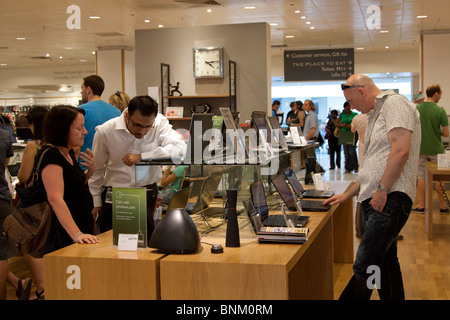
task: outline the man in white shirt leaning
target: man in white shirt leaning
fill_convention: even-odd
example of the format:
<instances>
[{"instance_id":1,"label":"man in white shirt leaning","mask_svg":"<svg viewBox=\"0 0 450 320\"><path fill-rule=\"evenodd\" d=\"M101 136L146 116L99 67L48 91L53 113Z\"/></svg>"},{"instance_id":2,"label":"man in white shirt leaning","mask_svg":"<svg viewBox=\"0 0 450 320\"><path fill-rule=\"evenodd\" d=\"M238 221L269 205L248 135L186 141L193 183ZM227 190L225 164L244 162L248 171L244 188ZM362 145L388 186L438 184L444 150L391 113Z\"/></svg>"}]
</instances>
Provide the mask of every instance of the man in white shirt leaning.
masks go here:
<instances>
[{"instance_id":1,"label":"man in white shirt leaning","mask_svg":"<svg viewBox=\"0 0 450 320\"><path fill-rule=\"evenodd\" d=\"M112 119L97 127L93 143L93 151L97 170L89 181L89 187L94 199L93 217L98 219L101 233L112 229L112 205L109 193L112 187L140 187L145 186L156 190L156 184L162 177L160 166L135 166L136 163L154 158L170 157L174 155L179 157L183 155L186 149L186 145L181 136L172 127L164 116L158 113L158 104L150 96L136 96L130 102L128 107L119 117Z\"/></svg>"}]
</instances>

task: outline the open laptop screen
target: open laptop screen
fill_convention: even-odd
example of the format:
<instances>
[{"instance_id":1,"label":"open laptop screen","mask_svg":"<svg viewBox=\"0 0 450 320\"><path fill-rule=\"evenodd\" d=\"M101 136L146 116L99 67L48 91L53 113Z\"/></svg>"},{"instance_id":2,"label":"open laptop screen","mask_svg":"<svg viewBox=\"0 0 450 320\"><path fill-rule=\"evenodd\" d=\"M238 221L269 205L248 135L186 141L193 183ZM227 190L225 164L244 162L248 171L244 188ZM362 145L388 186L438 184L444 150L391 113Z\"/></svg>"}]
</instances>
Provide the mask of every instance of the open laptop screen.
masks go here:
<instances>
[{"instance_id":1,"label":"open laptop screen","mask_svg":"<svg viewBox=\"0 0 450 320\"><path fill-rule=\"evenodd\" d=\"M266 142L270 142L271 140L271 132L267 122L265 112L262 112L254 111L251 116L254 124L255 124L259 132L263 134L266 138Z\"/></svg>"},{"instance_id":2,"label":"open laptop screen","mask_svg":"<svg viewBox=\"0 0 450 320\"><path fill-rule=\"evenodd\" d=\"M268 207L266 201L264 190L263 183L260 179L259 181L252 183L250 187L251 191L251 193L252 201L256 211L260 216L261 220L267 216L268 216Z\"/></svg>"},{"instance_id":3,"label":"open laptop screen","mask_svg":"<svg viewBox=\"0 0 450 320\"><path fill-rule=\"evenodd\" d=\"M300 182L292 169L292 168L289 167L283 170L283 171L286 177L290 183L294 191L297 196L302 196L302 194L304 191L304 190Z\"/></svg>"},{"instance_id":4,"label":"open laptop screen","mask_svg":"<svg viewBox=\"0 0 450 320\"><path fill-rule=\"evenodd\" d=\"M285 178L283 175L279 175L273 178L272 177L272 182L275 186L278 192L289 209L294 210L296 209L296 200L293 195L293 194L288 184L286 183Z\"/></svg>"}]
</instances>

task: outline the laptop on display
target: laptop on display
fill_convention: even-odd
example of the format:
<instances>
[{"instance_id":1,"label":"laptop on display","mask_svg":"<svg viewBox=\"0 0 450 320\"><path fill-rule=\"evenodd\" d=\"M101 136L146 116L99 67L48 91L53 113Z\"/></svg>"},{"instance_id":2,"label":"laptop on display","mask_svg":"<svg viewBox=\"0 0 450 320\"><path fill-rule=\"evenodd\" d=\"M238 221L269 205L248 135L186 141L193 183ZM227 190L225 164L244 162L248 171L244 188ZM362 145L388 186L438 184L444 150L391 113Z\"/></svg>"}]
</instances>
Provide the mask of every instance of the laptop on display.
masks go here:
<instances>
[{"instance_id":1,"label":"laptop on display","mask_svg":"<svg viewBox=\"0 0 450 320\"><path fill-rule=\"evenodd\" d=\"M285 151L288 150L288 146L282 130L278 120L278 117L270 116L272 117L268 117L268 119L272 129L272 137L274 141L272 142L276 142L280 146L281 150Z\"/></svg>"},{"instance_id":2,"label":"laptop on display","mask_svg":"<svg viewBox=\"0 0 450 320\"><path fill-rule=\"evenodd\" d=\"M297 200L294 195L291 189L287 183L285 179L284 175L279 175L271 179L271 180L287 207L291 210L297 210ZM303 211L320 211L324 212L329 210L330 206L324 206L322 202L323 201L305 200L301 199L300 202L301 207Z\"/></svg>"},{"instance_id":3,"label":"laptop on display","mask_svg":"<svg viewBox=\"0 0 450 320\"><path fill-rule=\"evenodd\" d=\"M185 209L189 214L193 214L198 212L208 207L208 206L214 198L214 194L218 187L222 177L222 172L212 172L206 179L195 181L192 189L190 197L186 205Z\"/></svg>"},{"instance_id":4,"label":"laptop on display","mask_svg":"<svg viewBox=\"0 0 450 320\"><path fill-rule=\"evenodd\" d=\"M280 214L269 215L269 212L265 196L263 183L260 179L259 181L252 183L250 187L251 191L251 196L252 202L257 214L259 214L263 226L278 227L287 227L287 225L284 216ZM309 220L309 216L292 215L288 215L289 219L293 221L295 227L304 227Z\"/></svg>"},{"instance_id":5,"label":"laptop on display","mask_svg":"<svg viewBox=\"0 0 450 320\"><path fill-rule=\"evenodd\" d=\"M330 191L311 189L305 190L302 186L300 182L292 169L292 168L289 167L285 169L284 168L283 172L292 187L292 188L297 196L300 197L310 198L325 199L329 198L333 196L335 192L334 191Z\"/></svg>"}]
</instances>

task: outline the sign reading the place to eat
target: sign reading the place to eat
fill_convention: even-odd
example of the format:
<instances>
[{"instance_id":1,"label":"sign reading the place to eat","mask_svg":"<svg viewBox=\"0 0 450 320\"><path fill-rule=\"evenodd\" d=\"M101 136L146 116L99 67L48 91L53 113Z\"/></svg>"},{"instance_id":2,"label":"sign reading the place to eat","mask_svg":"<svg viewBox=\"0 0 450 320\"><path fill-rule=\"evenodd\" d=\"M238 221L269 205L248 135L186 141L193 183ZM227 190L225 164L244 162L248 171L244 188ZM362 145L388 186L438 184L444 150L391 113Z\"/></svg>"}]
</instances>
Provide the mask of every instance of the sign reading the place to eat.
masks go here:
<instances>
[{"instance_id":1,"label":"sign reading the place to eat","mask_svg":"<svg viewBox=\"0 0 450 320\"><path fill-rule=\"evenodd\" d=\"M349 49L334 49L312 50L306 50L284 51L284 75L285 81L300 81L345 80L354 73L354 48Z\"/></svg>"}]
</instances>

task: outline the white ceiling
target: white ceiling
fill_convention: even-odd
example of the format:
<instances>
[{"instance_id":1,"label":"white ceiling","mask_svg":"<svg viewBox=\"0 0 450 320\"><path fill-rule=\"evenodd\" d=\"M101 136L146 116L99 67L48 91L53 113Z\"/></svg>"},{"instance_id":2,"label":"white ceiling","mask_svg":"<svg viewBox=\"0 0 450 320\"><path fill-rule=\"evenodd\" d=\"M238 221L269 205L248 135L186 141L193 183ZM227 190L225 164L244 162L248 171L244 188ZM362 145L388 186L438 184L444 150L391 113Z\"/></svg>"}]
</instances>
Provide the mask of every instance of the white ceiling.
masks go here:
<instances>
[{"instance_id":1,"label":"white ceiling","mask_svg":"<svg viewBox=\"0 0 450 320\"><path fill-rule=\"evenodd\" d=\"M343 47L365 48L361 52L386 51L411 51L418 50L420 33L441 30L450 30L450 0L444 0L188 0L184 1L168 0L74 0L70 1L56 0L0 0L0 68L10 68L40 66L54 66L85 63L94 64L93 51L100 47L111 46L134 47L134 30L157 28L160 24L167 28L222 24L265 22L279 24L271 27L271 42L274 54L283 52L277 46L293 49L303 49ZM72 15L66 11L70 5L78 5L81 10L81 29L68 30L66 22ZM366 11L371 4L381 7L381 28L370 30L366 23L373 13ZM247 5L257 6L252 10L243 9ZM427 19L418 19L417 15L427 15ZM90 19L89 16L99 16L101 19ZM388 33L379 33L387 29ZM155 43L155 51L159 45Z\"/></svg>"}]
</instances>

